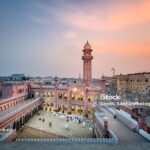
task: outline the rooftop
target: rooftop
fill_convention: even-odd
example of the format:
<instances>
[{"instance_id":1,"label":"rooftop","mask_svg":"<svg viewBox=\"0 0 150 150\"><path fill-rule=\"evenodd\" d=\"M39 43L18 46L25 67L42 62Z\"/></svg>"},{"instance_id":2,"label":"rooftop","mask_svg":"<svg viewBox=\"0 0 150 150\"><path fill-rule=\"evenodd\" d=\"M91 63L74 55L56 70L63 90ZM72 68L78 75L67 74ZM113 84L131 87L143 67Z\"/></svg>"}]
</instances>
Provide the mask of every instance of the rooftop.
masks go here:
<instances>
[{"instance_id":1,"label":"rooftop","mask_svg":"<svg viewBox=\"0 0 150 150\"><path fill-rule=\"evenodd\" d=\"M24 150L43 150L62 150L96 150L96 149L101 150L99 149L108 150L127 150L125 149L132 150L146 150L150 149L150 143L139 142L137 143L131 142L115 144L109 144L91 143L81 143L73 142L75 143L69 142L69 143L51 142L46 142L39 141L35 142L6 142L0 143L1 149L4 150L15 150L19 149Z\"/></svg>"}]
</instances>

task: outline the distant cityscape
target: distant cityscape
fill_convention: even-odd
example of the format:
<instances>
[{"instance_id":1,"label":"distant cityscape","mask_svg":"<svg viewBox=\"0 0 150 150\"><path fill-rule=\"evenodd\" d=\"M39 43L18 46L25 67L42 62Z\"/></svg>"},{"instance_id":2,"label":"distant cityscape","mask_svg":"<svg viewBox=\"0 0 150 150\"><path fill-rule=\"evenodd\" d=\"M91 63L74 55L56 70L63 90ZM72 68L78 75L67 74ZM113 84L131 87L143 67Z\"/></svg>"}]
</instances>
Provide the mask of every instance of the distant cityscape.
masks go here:
<instances>
[{"instance_id":1,"label":"distant cityscape","mask_svg":"<svg viewBox=\"0 0 150 150\"><path fill-rule=\"evenodd\" d=\"M104 92L105 92L108 94L124 94L125 97L125 94L128 98L132 99L136 98L135 97L140 99L143 95L144 97L143 101L146 100L150 100L150 72L144 72L140 73L136 73L124 75L123 74L110 76L111 77L103 75L98 79L92 79L92 83L94 86L103 87ZM33 80L35 84L40 85L42 81L44 85L54 85L54 77L50 76L46 77L39 77L41 76L35 77L27 76L23 74L13 74L9 76L0 76L0 80L2 83L6 83L25 82L31 80ZM75 83L81 80L82 80L80 74L78 78L59 78L59 85L66 85L69 83Z\"/></svg>"}]
</instances>

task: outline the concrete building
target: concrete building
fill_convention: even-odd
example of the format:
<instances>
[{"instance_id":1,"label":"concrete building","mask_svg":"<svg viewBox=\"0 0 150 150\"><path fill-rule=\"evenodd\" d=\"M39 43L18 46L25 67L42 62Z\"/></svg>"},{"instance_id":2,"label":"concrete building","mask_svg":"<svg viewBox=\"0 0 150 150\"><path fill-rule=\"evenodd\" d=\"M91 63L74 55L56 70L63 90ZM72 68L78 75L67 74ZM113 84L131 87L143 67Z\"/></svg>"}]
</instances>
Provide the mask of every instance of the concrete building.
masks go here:
<instances>
[{"instance_id":1,"label":"concrete building","mask_svg":"<svg viewBox=\"0 0 150 150\"><path fill-rule=\"evenodd\" d=\"M117 88L113 87L114 86L113 81L113 77L110 77L102 75L101 80L100 78L100 83L101 91L103 94L107 94L110 95L111 93L111 96L114 92L112 91Z\"/></svg>"},{"instance_id":2,"label":"concrete building","mask_svg":"<svg viewBox=\"0 0 150 150\"><path fill-rule=\"evenodd\" d=\"M5 99L11 97L18 96L16 95L21 94L25 93L24 94L28 93L28 87L26 83L25 82L21 82L7 81L8 82L4 81L6 82L0 82L0 99Z\"/></svg>"},{"instance_id":3,"label":"concrete building","mask_svg":"<svg viewBox=\"0 0 150 150\"><path fill-rule=\"evenodd\" d=\"M119 75L118 78L117 87L118 85L117 89L120 91L125 92L125 91L133 93L147 93L148 88L150 85L150 72L145 73L145 72L141 73L137 73L124 75Z\"/></svg>"}]
</instances>

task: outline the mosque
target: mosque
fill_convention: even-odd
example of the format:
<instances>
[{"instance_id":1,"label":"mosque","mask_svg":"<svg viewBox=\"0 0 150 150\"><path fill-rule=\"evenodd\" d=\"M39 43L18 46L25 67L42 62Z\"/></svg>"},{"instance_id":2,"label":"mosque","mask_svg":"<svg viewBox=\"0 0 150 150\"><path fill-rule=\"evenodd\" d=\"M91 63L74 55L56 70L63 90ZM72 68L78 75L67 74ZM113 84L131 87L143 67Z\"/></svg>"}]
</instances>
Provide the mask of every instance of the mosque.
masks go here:
<instances>
[{"instance_id":1,"label":"mosque","mask_svg":"<svg viewBox=\"0 0 150 150\"><path fill-rule=\"evenodd\" d=\"M93 59L91 46L88 41L87 41L83 49L83 54L82 58L83 62L83 79L78 81L75 83L69 83L65 86L60 86L58 83L58 77L54 77L54 86L48 86L41 82L41 84L39 85L31 84L31 91L30 93L36 97L40 97L44 99L43 109L49 111L53 111L71 114L75 114L87 116L92 115L92 105L94 101L98 99L99 88L97 87L92 86L92 61Z\"/></svg>"}]
</instances>

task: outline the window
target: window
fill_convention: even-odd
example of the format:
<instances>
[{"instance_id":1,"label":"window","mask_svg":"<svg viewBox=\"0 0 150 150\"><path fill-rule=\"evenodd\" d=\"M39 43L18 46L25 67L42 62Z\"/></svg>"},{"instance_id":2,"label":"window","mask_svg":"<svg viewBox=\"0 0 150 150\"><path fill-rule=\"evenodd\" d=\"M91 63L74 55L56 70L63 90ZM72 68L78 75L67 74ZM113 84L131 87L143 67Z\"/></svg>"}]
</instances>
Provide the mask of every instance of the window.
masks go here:
<instances>
[{"instance_id":1,"label":"window","mask_svg":"<svg viewBox=\"0 0 150 150\"><path fill-rule=\"evenodd\" d=\"M62 94L60 93L59 92L58 96L61 100L62 97Z\"/></svg>"},{"instance_id":2,"label":"window","mask_svg":"<svg viewBox=\"0 0 150 150\"><path fill-rule=\"evenodd\" d=\"M148 79L146 77L145 82L148 82Z\"/></svg>"},{"instance_id":3,"label":"window","mask_svg":"<svg viewBox=\"0 0 150 150\"><path fill-rule=\"evenodd\" d=\"M19 94L22 93L22 89L20 89L16 92Z\"/></svg>"}]
</instances>

